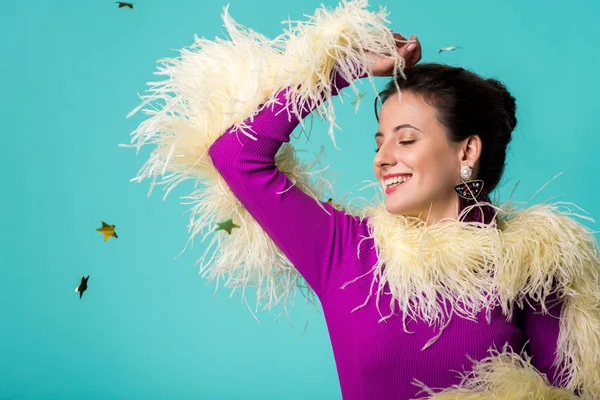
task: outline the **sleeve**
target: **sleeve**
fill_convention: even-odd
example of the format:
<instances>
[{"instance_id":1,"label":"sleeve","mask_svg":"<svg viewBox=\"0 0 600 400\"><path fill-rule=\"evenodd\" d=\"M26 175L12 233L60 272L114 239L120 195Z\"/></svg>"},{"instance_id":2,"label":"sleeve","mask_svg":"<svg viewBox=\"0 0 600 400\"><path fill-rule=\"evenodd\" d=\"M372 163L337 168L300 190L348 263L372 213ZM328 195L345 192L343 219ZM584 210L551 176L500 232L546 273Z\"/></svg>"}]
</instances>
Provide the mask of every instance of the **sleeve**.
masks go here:
<instances>
[{"instance_id":1,"label":"sleeve","mask_svg":"<svg viewBox=\"0 0 600 400\"><path fill-rule=\"evenodd\" d=\"M528 342L526 349L531 358L532 365L542 373L546 375L551 385L559 387L564 385L560 378L561 365L555 365L556 356L557 350L558 338L560 331L560 320L562 303L555 293L548 296L545 301L546 307L546 311L544 311L540 303L530 300L530 304L526 304L521 314L521 325Z\"/></svg>"},{"instance_id":2,"label":"sleeve","mask_svg":"<svg viewBox=\"0 0 600 400\"><path fill-rule=\"evenodd\" d=\"M361 223L357 217L350 216L326 203L318 204L314 198L305 193L277 168L274 157L284 142L289 142L291 132L300 123L297 117L288 117L286 110L288 90L284 89L277 94L277 101L271 106L263 107L254 118L244 121L256 139L255 140L230 128L210 146L209 155L215 167L236 197L286 256L315 292L321 299L327 281L334 270L342 261L350 245L360 239L358 230ZM303 118L313 110L304 108L301 114ZM338 83L337 88L345 87L343 83Z\"/></svg>"}]
</instances>

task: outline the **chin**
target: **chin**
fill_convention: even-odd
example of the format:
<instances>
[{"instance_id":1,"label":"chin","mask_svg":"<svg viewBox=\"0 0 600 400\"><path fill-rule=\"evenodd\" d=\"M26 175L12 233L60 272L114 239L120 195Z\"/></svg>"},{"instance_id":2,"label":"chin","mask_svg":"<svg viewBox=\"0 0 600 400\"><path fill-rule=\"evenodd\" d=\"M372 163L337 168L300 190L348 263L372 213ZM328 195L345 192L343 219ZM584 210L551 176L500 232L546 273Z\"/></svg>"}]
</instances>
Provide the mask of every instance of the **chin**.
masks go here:
<instances>
[{"instance_id":1,"label":"chin","mask_svg":"<svg viewBox=\"0 0 600 400\"><path fill-rule=\"evenodd\" d=\"M412 187L411 183L416 178L413 176L407 184L407 187L400 187L391 193L387 194L385 192L385 185L383 188L386 210L389 213L393 215L400 215L408 217L414 217L418 218L423 209L422 205L423 193L419 192L415 194L415 191L410 189Z\"/></svg>"},{"instance_id":2,"label":"chin","mask_svg":"<svg viewBox=\"0 0 600 400\"><path fill-rule=\"evenodd\" d=\"M418 217L418 213L412 211L412 207L407 204L402 204L398 202L390 202L386 201L386 211L391 214L396 215L401 215L409 217Z\"/></svg>"}]
</instances>

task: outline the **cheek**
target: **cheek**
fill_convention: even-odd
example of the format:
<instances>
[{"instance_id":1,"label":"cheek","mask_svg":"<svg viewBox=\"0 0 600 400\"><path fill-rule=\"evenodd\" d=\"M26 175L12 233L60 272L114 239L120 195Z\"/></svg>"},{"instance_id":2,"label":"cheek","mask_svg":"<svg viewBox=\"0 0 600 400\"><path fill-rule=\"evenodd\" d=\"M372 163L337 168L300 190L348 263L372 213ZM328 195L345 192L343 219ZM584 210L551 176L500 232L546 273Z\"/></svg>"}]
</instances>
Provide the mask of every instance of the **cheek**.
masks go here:
<instances>
[{"instance_id":1,"label":"cheek","mask_svg":"<svg viewBox=\"0 0 600 400\"><path fill-rule=\"evenodd\" d=\"M406 165L417 173L422 175L427 174L436 167L437 163L435 161L438 152L426 143L424 142L414 146L408 151L403 152L401 158Z\"/></svg>"},{"instance_id":2,"label":"cheek","mask_svg":"<svg viewBox=\"0 0 600 400\"><path fill-rule=\"evenodd\" d=\"M454 174L460 169L456 165L456 157L454 152L447 146L437 146L430 143L423 143L423 146L421 146L409 155L407 153L407 162L414 170L420 174L422 178L432 182L437 182L444 183L454 179Z\"/></svg>"}]
</instances>

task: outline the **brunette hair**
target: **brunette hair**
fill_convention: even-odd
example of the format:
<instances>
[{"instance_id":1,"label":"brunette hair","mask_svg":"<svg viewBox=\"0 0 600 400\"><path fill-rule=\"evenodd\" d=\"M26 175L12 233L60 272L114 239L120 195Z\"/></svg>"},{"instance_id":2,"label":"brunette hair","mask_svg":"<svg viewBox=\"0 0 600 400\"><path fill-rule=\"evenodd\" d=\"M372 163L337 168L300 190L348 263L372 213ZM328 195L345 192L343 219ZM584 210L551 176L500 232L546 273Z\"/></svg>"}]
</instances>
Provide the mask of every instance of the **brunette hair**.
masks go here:
<instances>
[{"instance_id":1,"label":"brunette hair","mask_svg":"<svg viewBox=\"0 0 600 400\"><path fill-rule=\"evenodd\" d=\"M488 193L496 188L504 171L507 147L511 139L512 132L517 124L515 99L501 82L495 79L487 79L463 68L434 63L425 63L416 65L404 71L406 78L399 76L394 80L390 81L380 94L381 104L397 92L396 85L402 90L421 95L425 101L437 110L437 119L446 130L450 141L459 142L473 135L478 135L482 142L482 148L477 179L482 179ZM378 120L378 99L375 99L375 113Z\"/></svg>"}]
</instances>

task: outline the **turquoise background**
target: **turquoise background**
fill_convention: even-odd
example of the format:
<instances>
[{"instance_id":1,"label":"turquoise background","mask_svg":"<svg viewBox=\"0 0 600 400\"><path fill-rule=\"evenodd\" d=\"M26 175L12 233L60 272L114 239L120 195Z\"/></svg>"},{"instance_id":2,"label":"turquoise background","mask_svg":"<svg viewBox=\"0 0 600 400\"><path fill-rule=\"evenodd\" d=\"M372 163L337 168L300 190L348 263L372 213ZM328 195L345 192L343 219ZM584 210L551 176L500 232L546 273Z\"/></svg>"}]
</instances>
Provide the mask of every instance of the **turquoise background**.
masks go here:
<instances>
[{"instance_id":1,"label":"turquoise background","mask_svg":"<svg viewBox=\"0 0 600 400\"><path fill-rule=\"evenodd\" d=\"M222 288L213 297L214 285L200 278L194 262L204 249L199 245L174 260L187 240L187 208L177 198L191 192L191 184L182 185L163 202L160 190L147 199L148 182L129 183L150 152L119 148L143 119L142 113L126 120L125 115L138 104L137 92L144 92L160 58L177 56L175 50L192 43L194 33L209 38L223 35L220 16L225 1L136 0L134 10L118 8L112 0L83 2L53 1L5 2L0 13L2 152L2 225L0 245L0 399L335 399L341 397L330 343L322 313L311 312L308 330L300 339L307 309L300 301L290 327L284 319L273 323L276 313L262 313L258 324L242 302ZM598 175L600 64L598 49L600 3L590 0L567 4L562 1L371 1L372 10L387 3L393 29L409 35L416 33L424 45L424 60L460 65L505 82L517 99L519 122L510 151L501 197L506 199L517 180L522 180L514 198L524 201L556 174L565 172L532 201L560 194L559 200L575 202L596 218L600 217ZM327 160L337 172L340 194L371 176L375 126L371 92L356 115L349 101L338 108L340 128L337 138L342 151L329 150ZM271 37L282 32L281 21L313 13L322 1L230 0L230 12L237 21ZM105 242L96 230L102 220L116 225L119 238ZM331 150L324 124L314 129L312 150L322 142ZM74 290L82 275L91 275L88 290L80 301ZM456 52L437 53L438 47L461 46Z\"/></svg>"}]
</instances>

